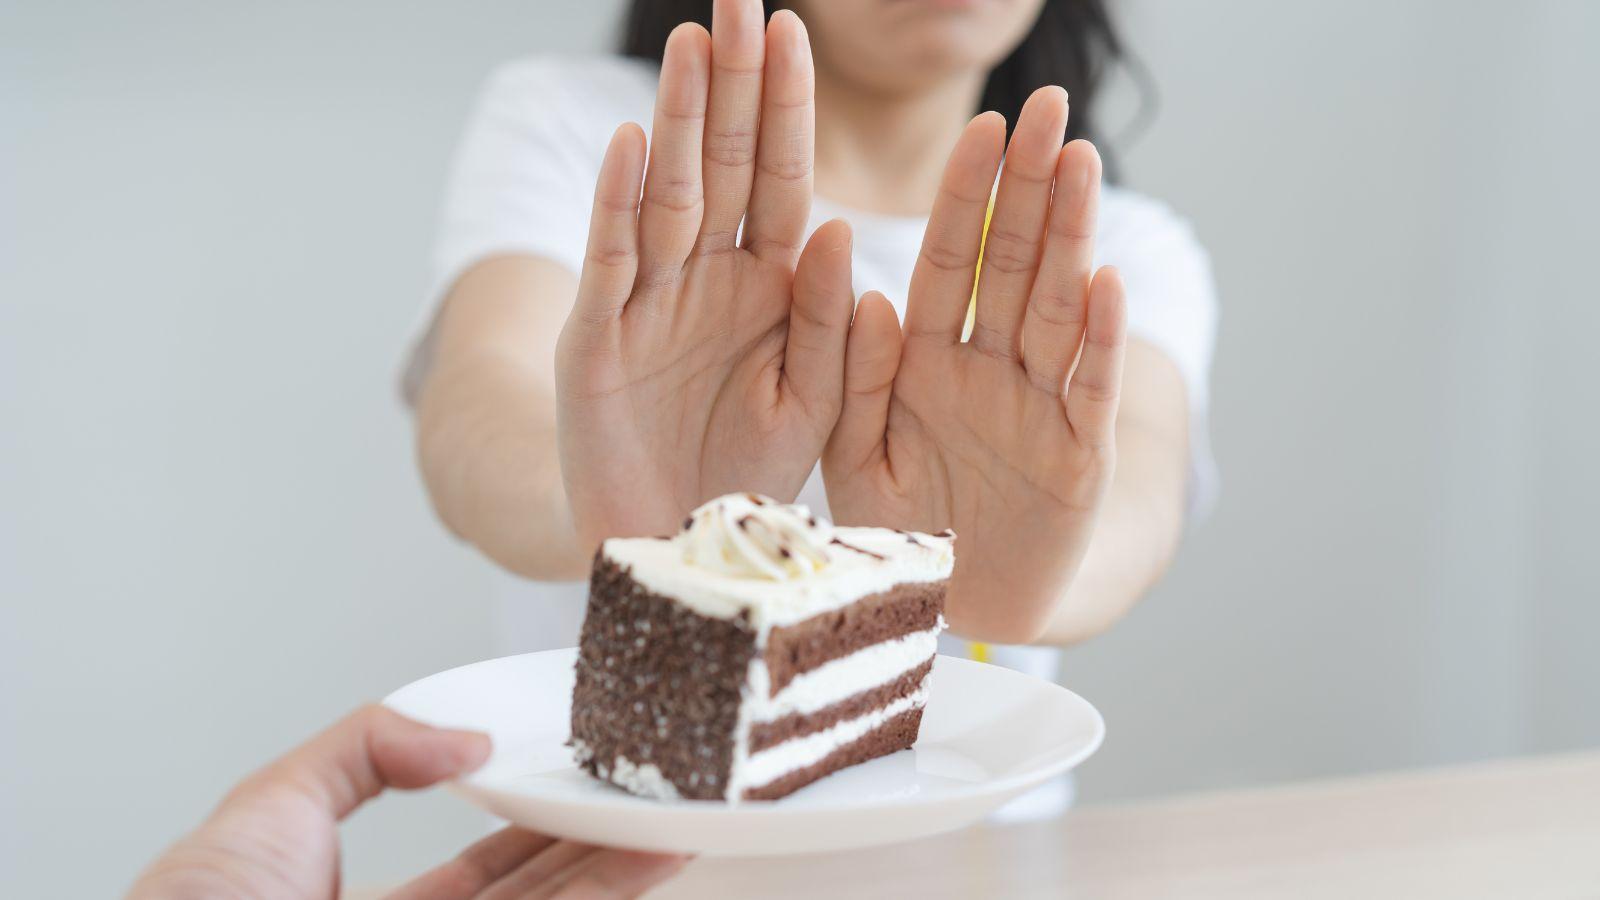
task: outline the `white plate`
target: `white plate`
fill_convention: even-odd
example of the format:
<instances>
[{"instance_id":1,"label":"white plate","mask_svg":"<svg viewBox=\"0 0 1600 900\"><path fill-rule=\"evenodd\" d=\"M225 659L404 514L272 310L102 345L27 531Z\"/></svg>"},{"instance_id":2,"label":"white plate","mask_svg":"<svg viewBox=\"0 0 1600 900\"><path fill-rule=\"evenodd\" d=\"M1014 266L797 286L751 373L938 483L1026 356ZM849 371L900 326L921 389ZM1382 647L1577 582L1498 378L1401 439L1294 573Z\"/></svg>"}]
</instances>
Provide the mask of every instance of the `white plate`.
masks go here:
<instances>
[{"instance_id":1,"label":"white plate","mask_svg":"<svg viewBox=\"0 0 1600 900\"><path fill-rule=\"evenodd\" d=\"M659 801L636 797L593 779L575 766L567 741L575 648L494 659L442 672L406 686L384 700L387 706L422 722L487 731L495 741L492 757L483 768L451 786L472 802L509 821L548 834L612 846L713 855L769 855L837 850L914 839L967 826L1031 787L1072 768L1093 753L1105 735L1102 717L1088 702L1060 686L1007 669L946 656L937 658L919 740L914 748L835 773L781 800L730 805L714 801Z\"/></svg>"}]
</instances>

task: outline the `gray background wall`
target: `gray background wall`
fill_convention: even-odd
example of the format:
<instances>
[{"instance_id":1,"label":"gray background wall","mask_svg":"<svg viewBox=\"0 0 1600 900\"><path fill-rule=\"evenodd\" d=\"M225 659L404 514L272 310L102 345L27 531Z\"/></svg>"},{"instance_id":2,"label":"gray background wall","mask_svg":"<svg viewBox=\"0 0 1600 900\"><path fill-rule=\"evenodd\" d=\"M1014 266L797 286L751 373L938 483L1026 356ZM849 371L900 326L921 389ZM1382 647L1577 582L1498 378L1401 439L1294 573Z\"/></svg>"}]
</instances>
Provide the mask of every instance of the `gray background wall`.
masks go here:
<instances>
[{"instance_id":1,"label":"gray background wall","mask_svg":"<svg viewBox=\"0 0 1600 900\"><path fill-rule=\"evenodd\" d=\"M477 82L495 61L523 53L602 46L619 4L604 2L117 4L0 3L0 894L24 896L106 895L204 812L236 776L353 706L410 679L490 652L483 564L433 523L411 465L408 421L393 398L393 364L421 292L423 260L445 161ZM1106 712L1111 738L1083 774L1088 801L1600 744L1600 604L1592 568L1600 433L1593 412L1600 305L1591 274L1600 136L1589 86L1600 83L1597 6L1557 1L1482 8L1436 0L1403 3L1129 0L1121 12L1162 89L1159 120L1122 154L1129 182L1189 214L1214 255L1225 311L1215 378L1215 441L1226 479L1222 506L1194 531L1170 579L1117 631L1069 654L1067 680ZM422 868L480 830L481 819L446 796L384 798L347 828L347 862L354 881L390 881Z\"/></svg>"}]
</instances>

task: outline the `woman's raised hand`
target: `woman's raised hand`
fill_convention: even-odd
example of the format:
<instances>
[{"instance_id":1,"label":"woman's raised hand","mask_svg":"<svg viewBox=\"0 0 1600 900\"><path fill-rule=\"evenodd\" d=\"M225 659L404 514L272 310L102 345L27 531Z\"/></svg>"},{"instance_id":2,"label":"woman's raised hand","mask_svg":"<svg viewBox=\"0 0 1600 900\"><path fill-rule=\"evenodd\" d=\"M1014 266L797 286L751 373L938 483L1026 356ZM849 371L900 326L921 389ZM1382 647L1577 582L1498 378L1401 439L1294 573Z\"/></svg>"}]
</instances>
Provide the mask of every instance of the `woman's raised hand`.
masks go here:
<instances>
[{"instance_id":1,"label":"woman's raised hand","mask_svg":"<svg viewBox=\"0 0 1600 900\"><path fill-rule=\"evenodd\" d=\"M647 164L644 133L632 123L616 131L601 168L577 301L561 335L557 353L558 427L562 472L578 533L588 547L607 536L670 533L688 508L724 492L748 489L787 499L797 494L821 452L842 406L843 361L852 309L849 230L838 221L819 228L802 250L811 200L814 115L813 72L808 38L797 16L782 10L764 27L760 0L715 0L712 33L693 23L677 27L666 45Z\"/></svg>"},{"instance_id":2,"label":"woman's raised hand","mask_svg":"<svg viewBox=\"0 0 1600 900\"><path fill-rule=\"evenodd\" d=\"M959 537L947 613L954 630L979 639L1025 643L1042 633L1082 560L1115 465L1114 433L1125 344L1125 308L1122 284L1113 269L1092 267L1094 225L1100 181L1099 155L1087 141L1062 144L1068 113L1067 95L1059 87L1037 91L1025 106L1009 144L985 244L984 223L1005 140L1005 123L997 113L984 113L970 123L949 160L912 280L903 335L894 311L882 296L863 297L849 337L844 410L822 458L830 505L838 521L932 531L952 526ZM961 341L981 248L976 314L970 341Z\"/></svg>"}]
</instances>

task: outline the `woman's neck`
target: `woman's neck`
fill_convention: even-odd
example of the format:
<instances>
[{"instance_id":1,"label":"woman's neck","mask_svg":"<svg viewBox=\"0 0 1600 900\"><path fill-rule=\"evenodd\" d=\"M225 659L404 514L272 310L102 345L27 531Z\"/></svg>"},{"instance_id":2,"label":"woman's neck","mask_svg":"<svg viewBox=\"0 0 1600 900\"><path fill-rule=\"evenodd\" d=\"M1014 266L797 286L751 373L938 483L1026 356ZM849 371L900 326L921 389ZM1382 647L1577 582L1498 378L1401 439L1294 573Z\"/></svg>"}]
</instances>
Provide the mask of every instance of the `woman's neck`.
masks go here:
<instances>
[{"instance_id":1,"label":"woman's neck","mask_svg":"<svg viewBox=\"0 0 1600 900\"><path fill-rule=\"evenodd\" d=\"M862 211L887 215L924 216L930 211L945 161L977 105L983 86L982 73L953 78L916 93L872 93L830 78L819 68L817 75L816 181L818 194Z\"/></svg>"}]
</instances>

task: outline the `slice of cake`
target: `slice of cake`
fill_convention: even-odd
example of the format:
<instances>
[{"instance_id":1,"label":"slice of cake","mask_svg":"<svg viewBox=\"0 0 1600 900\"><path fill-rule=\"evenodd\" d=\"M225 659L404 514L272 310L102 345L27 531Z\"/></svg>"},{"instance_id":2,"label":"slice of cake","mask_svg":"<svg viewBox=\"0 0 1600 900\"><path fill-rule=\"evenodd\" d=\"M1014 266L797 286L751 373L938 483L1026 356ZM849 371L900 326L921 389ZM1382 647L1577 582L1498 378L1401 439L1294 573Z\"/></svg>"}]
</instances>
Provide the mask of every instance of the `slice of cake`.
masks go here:
<instances>
[{"instance_id":1,"label":"slice of cake","mask_svg":"<svg viewBox=\"0 0 1600 900\"><path fill-rule=\"evenodd\" d=\"M641 795L725 800L776 799L840 769L912 746L918 736L953 557L953 533L932 535L874 528L836 528L798 507L750 494L722 496L695 511L675 538L608 539L597 553L579 652L572 710L572 741L578 761L592 774Z\"/></svg>"}]
</instances>

